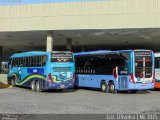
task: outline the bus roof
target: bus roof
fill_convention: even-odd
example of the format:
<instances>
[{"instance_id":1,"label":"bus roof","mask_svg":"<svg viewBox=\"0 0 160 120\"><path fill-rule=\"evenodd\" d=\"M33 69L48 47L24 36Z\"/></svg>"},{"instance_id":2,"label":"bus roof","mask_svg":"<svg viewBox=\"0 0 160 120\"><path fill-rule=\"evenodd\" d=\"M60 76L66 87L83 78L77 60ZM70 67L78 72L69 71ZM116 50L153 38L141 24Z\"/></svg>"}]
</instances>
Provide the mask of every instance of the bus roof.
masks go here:
<instances>
[{"instance_id":1,"label":"bus roof","mask_svg":"<svg viewBox=\"0 0 160 120\"><path fill-rule=\"evenodd\" d=\"M126 52L139 51L150 51L152 50L141 49L137 49L133 50L130 49L126 50L119 50L115 51L107 50L102 50L92 51L84 52L74 53L74 55L85 55L98 54L104 53L111 54L118 54L120 52Z\"/></svg>"},{"instance_id":2,"label":"bus roof","mask_svg":"<svg viewBox=\"0 0 160 120\"><path fill-rule=\"evenodd\" d=\"M115 51L107 50L98 50L96 51L92 51L84 52L74 53L74 55L89 55L94 54L107 53L117 53Z\"/></svg>"},{"instance_id":3,"label":"bus roof","mask_svg":"<svg viewBox=\"0 0 160 120\"><path fill-rule=\"evenodd\" d=\"M33 56L38 55L36 56L41 55L47 55L49 53L59 53L59 52L72 53L69 51L52 51L48 52L42 51L29 51L31 52L27 52L17 53L13 54L10 58L17 57L22 57L29 56Z\"/></svg>"},{"instance_id":4,"label":"bus roof","mask_svg":"<svg viewBox=\"0 0 160 120\"><path fill-rule=\"evenodd\" d=\"M129 49L125 50L118 50L119 52L124 51L129 51L127 52L132 51L151 51L153 50L143 49Z\"/></svg>"},{"instance_id":5,"label":"bus roof","mask_svg":"<svg viewBox=\"0 0 160 120\"><path fill-rule=\"evenodd\" d=\"M32 52L27 52L17 53L13 54L10 58L15 57L21 57L28 56L41 55L46 55L47 53L48 52L40 51L30 51Z\"/></svg>"}]
</instances>

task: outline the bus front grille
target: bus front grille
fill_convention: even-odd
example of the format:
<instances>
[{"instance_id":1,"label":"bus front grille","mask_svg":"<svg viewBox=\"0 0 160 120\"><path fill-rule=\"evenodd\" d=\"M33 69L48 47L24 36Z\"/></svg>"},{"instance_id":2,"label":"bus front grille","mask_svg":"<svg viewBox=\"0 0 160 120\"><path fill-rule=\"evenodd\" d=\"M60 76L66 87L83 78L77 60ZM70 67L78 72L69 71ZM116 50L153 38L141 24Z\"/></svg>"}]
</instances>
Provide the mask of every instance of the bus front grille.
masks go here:
<instances>
[{"instance_id":1,"label":"bus front grille","mask_svg":"<svg viewBox=\"0 0 160 120\"><path fill-rule=\"evenodd\" d=\"M66 72L71 71L71 68L69 67L60 67L56 68L53 68L53 71L56 72Z\"/></svg>"}]
</instances>

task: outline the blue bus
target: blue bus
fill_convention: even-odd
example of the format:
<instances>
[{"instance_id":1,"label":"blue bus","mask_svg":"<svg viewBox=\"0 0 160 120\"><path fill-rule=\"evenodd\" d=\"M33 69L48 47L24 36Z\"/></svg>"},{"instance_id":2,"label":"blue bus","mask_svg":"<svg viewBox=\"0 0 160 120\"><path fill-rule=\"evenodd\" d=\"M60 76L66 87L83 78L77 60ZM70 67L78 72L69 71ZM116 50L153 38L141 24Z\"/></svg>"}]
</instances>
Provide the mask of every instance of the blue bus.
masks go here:
<instances>
[{"instance_id":1,"label":"blue bus","mask_svg":"<svg viewBox=\"0 0 160 120\"><path fill-rule=\"evenodd\" d=\"M154 73L154 55L153 51L149 50L124 50L116 51L98 50L100 51L82 52L73 54L75 55L76 79L75 80L75 86L82 87L99 88L104 92L117 93L115 92L122 91L129 91L133 93L137 92L139 90L144 90L153 89L154 87L154 78L155 80Z\"/></svg>"},{"instance_id":2,"label":"blue bus","mask_svg":"<svg viewBox=\"0 0 160 120\"><path fill-rule=\"evenodd\" d=\"M8 85L9 83L9 85L31 87L32 91L37 91L39 92L45 90L54 89L61 90L65 89L72 88L74 87L75 73L75 68L74 57L72 52L64 52L56 51L50 52L32 51L34 52L29 52L19 53L12 55L9 60Z\"/></svg>"}]
</instances>

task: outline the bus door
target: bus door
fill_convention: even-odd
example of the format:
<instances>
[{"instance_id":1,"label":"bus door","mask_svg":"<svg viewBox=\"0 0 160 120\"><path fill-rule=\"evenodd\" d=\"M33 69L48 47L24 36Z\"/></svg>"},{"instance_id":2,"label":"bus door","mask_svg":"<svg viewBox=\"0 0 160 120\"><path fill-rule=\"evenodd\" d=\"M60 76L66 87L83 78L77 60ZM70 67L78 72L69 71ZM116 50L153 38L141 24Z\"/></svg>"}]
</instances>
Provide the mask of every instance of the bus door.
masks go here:
<instances>
[{"instance_id":1,"label":"bus door","mask_svg":"<svg viewBox=\"0 0 160 120\"><path fill-rule=\"evenodd\" d=\"M19 58L17 59L18 61L17 74L17 82L20 83L24 80L27 74L27 68L22 66L25 66L25 58Z\"/></svg>"},{"instance_id":2,"label":"bus door","mask_svg":"<svg viewBox=\"0 0 160 120\"><path fill-rule=\"evenodd\" d=\"M152 82L152 75L153 77L152 72L152 52L150 51L136 51L135 54L135 82L138 83L138 82L143 83Z\"/></svg>"},{"instance_id":3,"label":"bus door","mask_svg":"<svg viewBox=\"0 0 160 120\"><path fill-rule=\"evenodd\" d=\"M127 73L128 73L125 69L124 71L124 67L120 67L116 66L113 70L113 75L115 79L115 85L119 90L123 90L127 89L128 85L128 80L127 77L128 79Z\"/></svg>"},{"instance_id":4,"label":"bus door","mask_svg":"<svg viewBox=\"0 0 160 120\"><path fill-rule=\"evenodd\" d=\"M118 61L118 65L117 63L118 67L117 69L118 77L118 86L119 90L124 90L128 89L129 77L130 66L129 68L130 64L130 54L127 52L123 52L119 54L119 57L117 61Z\"/></svg>"},{"instance_id":5,"label":"bus door","mask_svg":"<svg viewBox=\"0 0 160 120\"><path fill-rule=\"evenodd\" d=\"M21 63L20 58L13 58L12 67L11 69L13 70L10 71L12 75L13 74L15 77L16 82L19 82L17 83L21 82L21 74L20 61ZM11 71L12 71L13 72L11 72Z\"/></svg>"},{"instance_id":6,"label":"bus door","mask_svg":"<svg viewBox=\"0 0 160 120\"><path fill-rule=\"evenodd\" d=\"M124 67L118 67L118 87L120 90L124 90L128 88L128 79L129 81L128 76L128 69L127 69Z\"/></svg>"}]
</instances>

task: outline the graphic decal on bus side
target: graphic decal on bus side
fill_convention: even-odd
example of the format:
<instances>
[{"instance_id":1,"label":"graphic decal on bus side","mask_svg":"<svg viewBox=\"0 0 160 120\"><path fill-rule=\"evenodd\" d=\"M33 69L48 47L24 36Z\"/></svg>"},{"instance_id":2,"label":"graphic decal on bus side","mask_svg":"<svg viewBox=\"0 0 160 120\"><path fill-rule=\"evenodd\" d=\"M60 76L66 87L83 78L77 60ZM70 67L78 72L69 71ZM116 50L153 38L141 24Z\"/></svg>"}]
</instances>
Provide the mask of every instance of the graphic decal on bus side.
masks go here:
<instances>
[{"instance_id":1,"label":"graphic decal on bus side","mask_svg":"<svg viewBox=\"0 0 160 120\"><path fill-rule=\"evenodd\" d=\"M53 77L52 75L53 82L59 82L72 80L72 78L68 78L63 80L58 79L58 78L55 74Z\"/></svg>"},{"instance_id":2,"label":"graphic decal on bus side","mask_svg":"<svg viewBox=\"0 0 160 120\"><path fill-rule=\"evenodd\" d=\"M21 85L27 82L32 79L37 79L46 80L46 76L38 74L33 74L28 76L22 80L20 80L17 74L13 74L12 76L15 76L16 81L16 85Z\"/></svg>"},{"instance_id":3,"label":"graphic decal on bus side","mask_svg":"<svg viewBox=\"0 0 160 120\"><path fill-rule=\"evenodd\" d=\"M19 79L19 75L17 74L12 74L12 76L15 76L16 84L17 85L22 85L32 79L37 79L46 80L46 76L38 74L33 74L28 76L22 80ZM59 80L57 76L55 74L53 77L52 75L53 81L54 82L63 82L61 81L63 80ZM72 80L72 78L68 78L64 80L63 81L67 81Z\"/></svg>"}]
</instances>

